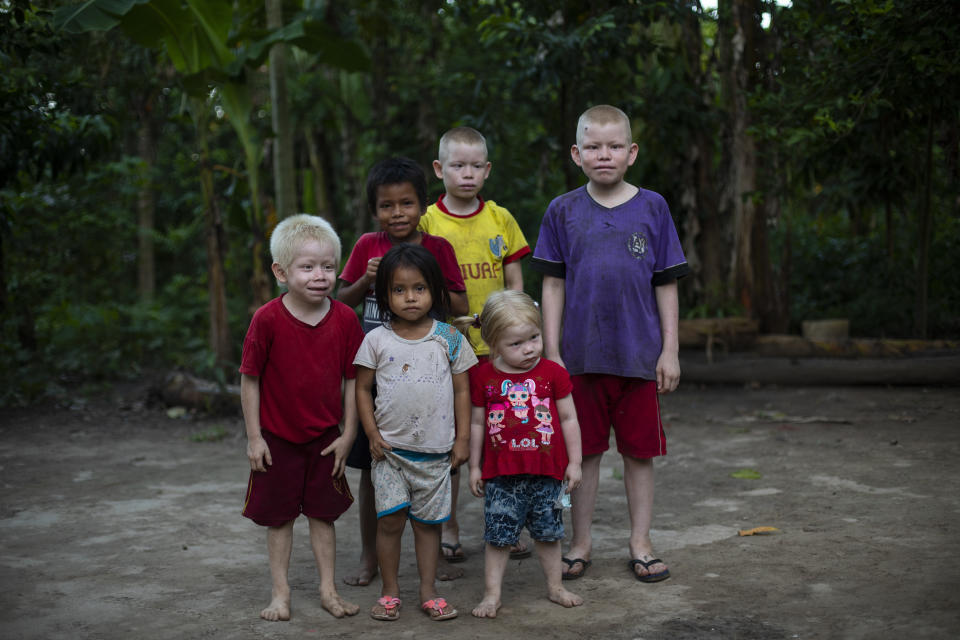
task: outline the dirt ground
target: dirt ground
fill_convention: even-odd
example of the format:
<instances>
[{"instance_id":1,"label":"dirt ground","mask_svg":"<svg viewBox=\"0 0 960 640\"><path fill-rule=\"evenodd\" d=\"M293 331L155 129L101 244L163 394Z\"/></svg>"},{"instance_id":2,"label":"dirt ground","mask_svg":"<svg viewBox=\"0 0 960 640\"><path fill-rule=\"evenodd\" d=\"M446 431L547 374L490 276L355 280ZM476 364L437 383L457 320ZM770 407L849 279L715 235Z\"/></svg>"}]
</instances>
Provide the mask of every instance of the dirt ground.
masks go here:
<instances>
[{"instance_id":1,"label":"dirt ground","mask_svg":"<svg viewBox=\"0 0 960 640\"><path fill-rule=\"evenodd\" d=\"M672 638L956 638L960 633L960 391L957 387L804 387L686 386L663 401L670 454L657 462L657 490L653 540L674 577L655 585L636 582L627 570L627 519L620 460L605 455L595 530L594 564L582 580L565 583L585 598L584 606L567 610L547 602L537 560L512 561L505 581L504 605L497 620L474 620L468 612L482 594L481 502L462 489L460 515L467 554L465 578L441 585L441 593L462 612L458 620L434 624L417 610L412 534L406 533L401 576L405 606L397 623L375 622L365 614L378 596L379 582L363 588L342 586L340 594L361 605L361 615L337 621L322 610L304 522L296 524L292 566L293 620L282 624L260 621L257 611L269 601L265 532L239 515L247 474L240 418L171 418L165 408L148 405L143 387L118 388L68 409L49 407L5 411L0 420L0 541L0 626L3 638L420 638L454 634L458 638ZM358 553L355 506L338 523L337 580L354 567ZM741 537L737 531L759 526L777 527L772 535Z\"/></svg>"}]
</instances>

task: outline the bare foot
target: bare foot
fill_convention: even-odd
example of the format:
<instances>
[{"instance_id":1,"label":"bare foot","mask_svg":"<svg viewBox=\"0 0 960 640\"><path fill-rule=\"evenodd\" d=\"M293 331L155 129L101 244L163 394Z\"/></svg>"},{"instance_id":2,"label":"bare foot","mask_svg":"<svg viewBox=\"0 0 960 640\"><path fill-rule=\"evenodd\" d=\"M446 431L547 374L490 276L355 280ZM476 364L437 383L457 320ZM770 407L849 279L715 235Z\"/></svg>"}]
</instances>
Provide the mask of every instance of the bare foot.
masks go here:
<instances>
[{"instance_id":1,"label":"bare foot","mask_svg":"<svg viewBox=\"0 0 960 640\"><path fill-rule=\"evenodd\" d=\"M438 563L436 575L438 581L451 581L460 578L464 575L464 570L461 568L452 566L447 562L442 560Z\"/></svg>"},{"instance_id":2,"label":"bare foot","mask_svg":"<svg viewBox=\"0 0 960 640\"><path fill-rule=\"evenodd\" d=\"M260 617L265 620L270 621L288 621L290 618L290 595L289 590L285 593L281 594L274 594L270 604L260 612Z\"/></svg>"},{"instance_id":3,"label":"bare foot","mask_svg":"<svg viewBox=\"0 0 960 640\"><path fill-rule=\"evenodd\" d=\"M370 567L361 564L357 572L353 574L344 577L343 582L350 586L367 586L378 573L376 564Z\"/></svg>"},{"instance_id":4,"label":"bare foot","mask_svg":"<svg viewBox=\"0 0 960 640\"><path fill-rule=\"evenodd\" d=\"M325 594L321 591L321 603L322 607L335 617L340 618L347 616L352 616L357 614L359 610L358 604L351 603L341 598L338 593L334 592Z\"/></svg>"},{"instance_id":5,"label":"bare foot","mask_svg":"<svg viewBox=\"0 0 960 640\"><path fill-rule=\"evenodd\" d=\"M499 599L492 597L485 597L472 611L472 615L479 618L495 618L499 609L501 606Z\"/></svg>"},{"instance_id":6,"label":"bare foot","mask_svg":"<svg viewBox=\"0 0 960 640\"><path fill-rule=\"evenodd\" d=\"M569 591L562 587L556 589L547 591L549 600L562 606L569 608L581 605L583 604L583 600L580 596Z\"/></svg>"}]
</instances>

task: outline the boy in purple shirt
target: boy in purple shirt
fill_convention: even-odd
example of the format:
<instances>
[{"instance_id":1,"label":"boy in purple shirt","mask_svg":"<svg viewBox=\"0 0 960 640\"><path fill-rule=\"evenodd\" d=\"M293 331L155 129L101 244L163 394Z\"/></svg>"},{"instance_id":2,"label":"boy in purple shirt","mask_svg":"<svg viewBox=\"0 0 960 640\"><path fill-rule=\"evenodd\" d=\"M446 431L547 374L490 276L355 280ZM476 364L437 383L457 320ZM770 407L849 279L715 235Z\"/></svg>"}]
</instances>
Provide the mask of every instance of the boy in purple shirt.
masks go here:
<instances>
[{"instance_id":1,"label":"boy in purple shirt","mask_svg":"<svg viewBox=\"0 0 960 640\"><path fill-rule=\"evenodd\" d=\"M579 118L572 158L589 179L588 184L552 200L544 216L531 266L544 274L542 294L545 356L565 366L572 375L573 395L582 432L583 483L573 495L573 535L563 578L579 579L591 564L591 526L599 480L600 460L608 445L611 425L624 463L624 476L631 526L629 569L639 582L656 582L670 577L666 564L654 555L650 535L654 489L653 458L666 453L657 394L673 391L679 383L677 279L689 272L669 209L662 195L626 183L624 176L637 157L638 147L632 140L629 118L620 110L604 104L587 110Z\"/></svg>"}]
</instances>

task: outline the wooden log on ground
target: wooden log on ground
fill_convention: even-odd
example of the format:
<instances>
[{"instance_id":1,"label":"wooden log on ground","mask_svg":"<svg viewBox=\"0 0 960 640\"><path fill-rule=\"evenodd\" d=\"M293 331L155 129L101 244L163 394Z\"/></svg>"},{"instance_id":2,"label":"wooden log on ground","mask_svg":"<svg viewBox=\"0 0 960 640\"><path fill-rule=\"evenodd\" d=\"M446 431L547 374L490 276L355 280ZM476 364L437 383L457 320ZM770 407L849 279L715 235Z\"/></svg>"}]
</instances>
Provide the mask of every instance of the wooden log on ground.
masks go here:
<instances>
[{"instance_id":1,"label":"wooden log on ground","mask_svg":"<svg viewBox=\"0 0 960 640\"><path fill-rule=\"evenodd\" d=\"M177 371L167 375L159 391L160 399L169 407L184 407L188 409L205 413L220 415L232 414L240 411L240 398L239 385L221 385L215 382L198 378L189 374Z\"/></svg>"},{"instance_id":2,"label":"wooden log on ground","mask_svg":"<svg viewBox=\"0 0 960 640\"><path fill-rule=\"evenodd\" d=\"M846 358L889 358L960 354L960 341L952 340L867 339L821 340L813 340L794 335L769 334L757 336L753 344L753 349L758 355L794 358L811 357Z\"/></svg>"},{"instance_id":3,"label":"wooden log on ground","mask_svg":"<svg viewBox=\"0 0 960 640\"><path fill-rule=\"evenodd\" d=\"M731 317L727 318L709 318L683 319L679 320L678 335L680 348L703 347L708 361L713 361L713 352L717 349L727 352L749 348L757 337L759 327L757 321L746 317Z\"/></svg>"},{"instance_id":4,"label":"wooden log on ground","mask_svg":"<svg viewBox=\"0 0 960 640\"><path fill-rule=\"evenodd\" d=\"M960 355L955 353L946 355L886 358L763 357L753 354L736 353L708 362L701 351L681 351L681 383L726 384L825 385L835 386L854 385L897 385L960 386Z\"/></svg>"},{"instance_id":5,"label":"wooden log on ground","mask_svg":"<svg viewBox=\"0 0 960 640\"><path fill-rule=\"evenodd\" d=\"M744 317L730 317L728 318L706 318L684 319L679 320L678 336L681 348L705 346L710 339L725 341L730 349L748 347L758 335L758 321Z\"/></svg>"}]
</instances>

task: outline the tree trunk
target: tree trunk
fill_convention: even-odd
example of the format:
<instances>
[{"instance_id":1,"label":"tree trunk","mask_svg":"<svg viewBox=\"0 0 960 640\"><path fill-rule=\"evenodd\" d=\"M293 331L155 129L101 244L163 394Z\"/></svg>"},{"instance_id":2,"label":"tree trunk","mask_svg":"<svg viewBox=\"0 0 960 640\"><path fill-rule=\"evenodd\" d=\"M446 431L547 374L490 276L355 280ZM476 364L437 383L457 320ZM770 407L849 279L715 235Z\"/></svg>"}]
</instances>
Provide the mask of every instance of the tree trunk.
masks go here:
<instances>
[{"instance_id":1,"label":"tree trunk","mask_svg":"<svg viewBox=\"0 0 960 640\"><path fill-rule=\"evenodd\" d=\"M761 277L765 275L763 265L769 265L769 256L756 253L766 248L766 237L756 238L754 234L765 233L765 222L759 220L756 199L756 152L754 140L747 130L750 123L747 98L754 83L752 76L756 60L754 43L756 27L755 4L753 0L721 0L719 7L718 45L721 53L721 81L724 101L727 111L727 138L723 185L720 196L720 210L731 219L733 233L729 283L736 298L748 314L758 317L758 283L758 269Z\"/></svg>"},{"instance_id":2,"label":"tree trunk","mask_svg":"<svg viewBox=\"0 0 960 640\"><path fill-rule=\"evenodd\" d=\"M283 42L272 45L269 56L269 71L273 132L274 132L273 159L275 203L278 219L284 219L298 210L293 142L293 130L290 121L286 79L287 57L287 47ZM282 0L266 0L267 27L272 31L283 27Z\"/></svg>"},{"instance_id":3,"label":"tree trunk","mask_svg":"<svg viewBox=\"0 0 960 640\"><path fill-rule=\"evenodd\" d=\"M319 151L314 131L312 126L306 125L303 132L306 142L310 168L310 177L313 182L313 193L315 210L317 214L325 219L333 225L335 224L332 213L328 191L324 164L323 159Z\"/></svg>"},{"instance_id":4,"label":"tree trunk","mask_svg":"<svg viewBox=\"0 0 960 640\"><path fill-rule=\"evenodd\" d=\"M205 106L202 101L194 99L191 106L197 133L200 150L200 179L204 205L205 219L205 233L208 279L209 345L215 356L215 367L226 374L232 360L233 344L230 337L228 317L224 257L226 250L225 232L214 189L214 178L207 141Z\"/></svg>"},{"instance_id":5,"label":"tree trunk","mask_svg":"<svg viewBox=\"0 0 960 640\"><path fill-rule=\"evenodd\" d=\"M921 207L920 208L919 243L917 263L917 277L914 336L924 340L927 336L928 306L929 253L933 223L932 219L931 198L933 163L933 139L934 121L931 107L928 117L925 172Z\"/></svg>"},{"instance_id":6,"label":"tree trunk","mask_svg":"<svg viewBox=\"0 0 960 640\"><path fill-rule=\"evenodd\" d=\"M712 132L703 127L698 127L692 133L691 139L683 154L680 201L677 213L684 225L684 254L693 272L691 292L697 300L704 300L711 312L723 306L725 295L727 242L724 236L724 226L719 218L715 185L717 181L713 163L714 149ZM714 99L712 83L707 81L713 72L702 68L702 37L697 0L687 0L685 17L681 25L683 49L689 84L697 89L704 112L709 112Z\"/></svg>"},{"instance_id":7,"label":"tree trunk","mask_svg":"<svg viewBox=\"0 0 960 640\"><path fill-rule=\"evenodd\" d=\"M155 270L155 249L154 245L155 211L154 169L156 161L156 129L149 109L143 104L139 111L139 126L137 134L137 152L145 166L137 200L138 230L138 293L141 301L148 302L153 299L156 285Z\"/></svg>"}]
</instances>

